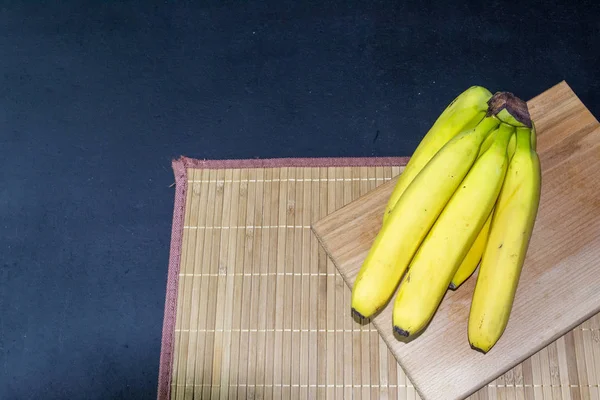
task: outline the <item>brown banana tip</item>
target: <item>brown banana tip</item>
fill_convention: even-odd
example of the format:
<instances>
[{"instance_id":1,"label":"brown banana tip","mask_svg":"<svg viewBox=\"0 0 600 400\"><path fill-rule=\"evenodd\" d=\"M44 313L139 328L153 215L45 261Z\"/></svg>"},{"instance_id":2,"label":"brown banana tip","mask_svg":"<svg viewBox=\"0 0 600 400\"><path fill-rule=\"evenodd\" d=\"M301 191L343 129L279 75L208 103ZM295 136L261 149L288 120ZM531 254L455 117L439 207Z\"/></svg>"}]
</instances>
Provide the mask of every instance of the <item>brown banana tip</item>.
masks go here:
<instances>
[{"instance_id":1,"label":"brown banana tip","mask_svg":"<svg viewBox=\"0 0 600 400\"><path fill-rule=\"evenodd\" d=\"M505 109L518 121L522 123L529 128L532 128L532 123L528 108L527 103L510 92L496 92L488 101L488 107L487 116L497 115L501 111Z\"/></svg>"},{"instance_id":2,"label":"brown banana tip","mask_svg":"<svg viewBox=\"0 0 600 400\"><path fill-rule=\"evenodd\" d=\"M410 333L407 331L402 329L397 326L394 326L394 331L401 336L406 337L410 336Z\"/></svg>"},{"instance_id":3,"label":"brown banana tip","mask_svg":"<svg viewBox=\"0 0 600 400\"><path fill-rule=\"evenodd\" d=\"M449 289L452 290L456 290L457 288L457 287L452 281L449 286Z\"/></svg>"},{"instance_id":4,"label":"brown banana tip","mask_svg":"<svg viewBox=\"0 0 600 400\"><path fill-rule=\"evenodd\" d=\"M479 352L483 354L486 354L487 352L475 346L471 343L470 344L471 349L472 349Z\"/></svg>"},{"instance_id":5,"label":"brown banana tip","mask_svg":"<svg viewBox=\"0 0 600 400\"><path fill-rule=\"evenodd\" d=\"M351 312L352 314L357 317L361 319L365 319L365 317L353 308L352 307Z\"/></svg>"}]
</instances>

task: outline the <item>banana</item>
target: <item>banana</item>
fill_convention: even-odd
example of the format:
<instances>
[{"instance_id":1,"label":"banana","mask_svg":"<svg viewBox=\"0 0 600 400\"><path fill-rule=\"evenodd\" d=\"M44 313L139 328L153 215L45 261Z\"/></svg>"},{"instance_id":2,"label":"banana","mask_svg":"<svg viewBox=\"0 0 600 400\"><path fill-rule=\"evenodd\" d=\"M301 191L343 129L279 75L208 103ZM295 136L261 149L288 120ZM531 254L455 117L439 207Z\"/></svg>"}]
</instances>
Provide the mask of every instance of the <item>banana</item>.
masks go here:
<instances>
[{"instance_id":1,"label":"banana","mask_svg":"<svg viewBox=\"0 0 600 400\"><path fill-rule=\"evenodd\" d=\"M463 261L452 280L449 287L451 290L455 290L471 276L479 264L483 253L490 225L492 214L482 229L469 252ZM488 149L495 138L495 134L498 130L495 130L486 138L481 147L479 157ZM531 119L531 146L535 151L537 142L535 123ZM508 147L509 161L514 154L516 146L516 135L512 135Z\"/></svg>"},{"instance_id":2,"label":"banana","mask_svg":"<svg viewBox=\"0 0 600 400\"><path fill-rule=\"evenodd\" d=\"M397 334L407 337L420 333L431 320L459 266L484 225L495 204L503 183L508 164L507 146L510 138L514 133L514 127L501 123L493 144L474 164L437 219L416 253L400 285L393 309L393 329Z\"/></svg>"},{"instance_id":3,"label":"banana","mask_svg":"<svg viewBox=\"0 0 600 400\"><path fill-rule=\"evenodd\" d=\"M531 138L530 129L517 127L515 153L511 159L504 183L494 212L488 239L481 262L472 301L468 324L468 339L472 348L487 353L497 342L503 334L508 322L526 254L536 218L539 205L541 185L541 174L539 158L534 148L535 140Z\"/></svg>"},{"instance_id":4,"label":"banana","mask_svg":"<svg viewBox=\"0 0 600 400\"><path fill-rule=\"evenodd\" d=\"M383 221L386 222L393 208L408 186L421 170L446 143L460 132L474 128L484 117L488 108L487 102L492 97L492 93L484 87L478 86L472 86L455 98L440 115L428 132L421 141L403 171L399 176L395 187L388 201L384 214Z\"/></svg>"},{"instance_id":5,"label":"banana","mask_svg":"<svg viewBox=\"0 0 600 400\"><path fill-rule=\"evenodd\" d=\"M353 313L366 319L384 307L392 296L414 253L444 207L475 161L482 142L490 130L498 126L499 122L494 116L484 118L474 129L460 133L443 146L414 179L400 198L389 217L378 233L370 249L353 285L351 305Z\"/></svg>"},{"instance_id":6,"label":"banana","mask_svg":"<svg viewBox=\"0 0 600 400\"><path fill-rule=\"evenodd\" d=\"M479 234L465 257L459 267L451 281L449 287L451 290L455 290L459 287L473 274L480 262L486 244L493 211L492 210Z\"/></svg>"},{"instance_id":7,"label":"banana","mask_svg":"<svg viewBox=\"0 0 600 400\"><path fill-rule=\"evenodd\" d=\"M458 269L449 286L450 290L455 290L471 276L476 269L480 261L485 245L491 219L491 214L481 230L471 248L465 257ZM488 150L495 140L498 130L497 128L488 135L482 144L479 153L478 158ZM514 152L515 135L512 135L508 146L509 158L512 155L511 150L511 145Z\"/></svg>"}]
</instances>

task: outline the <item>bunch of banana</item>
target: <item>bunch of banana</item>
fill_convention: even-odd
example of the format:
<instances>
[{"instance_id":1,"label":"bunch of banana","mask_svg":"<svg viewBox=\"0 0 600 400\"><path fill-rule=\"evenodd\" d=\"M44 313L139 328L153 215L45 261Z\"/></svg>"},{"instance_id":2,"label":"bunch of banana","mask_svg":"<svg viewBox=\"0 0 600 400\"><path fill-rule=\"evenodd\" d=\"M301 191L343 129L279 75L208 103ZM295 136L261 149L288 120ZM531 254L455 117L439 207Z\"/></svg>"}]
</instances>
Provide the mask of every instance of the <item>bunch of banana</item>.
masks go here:
<instances>
[{"instance_id":1,"label":"bunch of banana","mask_svg":"<svg viewBox=\"0 0 600 400\"><path fill-rule=\"evenodd\" d=\"M363 318L371 317L385 307L397 291L392 313L393 330L399 335L407 337L419 334L432 319L448 288L457 289L480 266L470 312L468 334L471 347L486 353L501 336L507 323L538 208L541 180L539 162L535 148L536 142L535 129L525 102L505 91L493 94L483 87L473 86L457 97L442 113L420 144L399 178L385 210L383 224L356 278L352 292L352 312Z\"/></svg>"}]
</instances>

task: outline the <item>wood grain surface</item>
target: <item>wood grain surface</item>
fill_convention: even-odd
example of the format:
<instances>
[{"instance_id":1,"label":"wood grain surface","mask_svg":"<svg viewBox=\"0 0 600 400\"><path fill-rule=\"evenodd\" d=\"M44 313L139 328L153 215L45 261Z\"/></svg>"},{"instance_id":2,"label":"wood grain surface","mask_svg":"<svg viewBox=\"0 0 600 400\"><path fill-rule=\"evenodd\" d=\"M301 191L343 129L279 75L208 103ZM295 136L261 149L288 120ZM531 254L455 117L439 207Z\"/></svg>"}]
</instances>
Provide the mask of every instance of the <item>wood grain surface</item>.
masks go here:
<instances>
[{"instance_id":1,"label":"wood grain surface","mask_svg":"<svg viewBox=\"0 0 600 400\"><path fill-rule=\"evenodd\" d=\"M421 336L409 342L402 342L393 335L390 304L372 322L424 400L463 399L536 353L600 311L600 124L564 81L527 102L538 131L538 149L542 167L542 191L540 208L523 270L510 320L503 337L486 356L471 349L467 340L467 320L476 274L455 292L448 292L429 327ZM312 229L350 289L380 225L384 208L395 183L393 179L313 224Z\"/></svg>"}]
</instances>

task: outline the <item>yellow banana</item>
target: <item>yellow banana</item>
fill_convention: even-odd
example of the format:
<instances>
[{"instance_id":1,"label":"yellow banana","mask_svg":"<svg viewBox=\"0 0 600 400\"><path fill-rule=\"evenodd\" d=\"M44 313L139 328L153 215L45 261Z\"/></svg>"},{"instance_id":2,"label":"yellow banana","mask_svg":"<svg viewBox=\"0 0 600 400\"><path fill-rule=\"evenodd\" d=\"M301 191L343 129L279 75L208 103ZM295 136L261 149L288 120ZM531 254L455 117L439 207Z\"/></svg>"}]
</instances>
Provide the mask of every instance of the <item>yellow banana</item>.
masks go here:
<instances>
[{"instance_id":1,"label":"yellow banana","mask_svg":"<svg viewBox=\"0 0 600 400\"><path fill-rule=\"evenodd\" d=\"M450 290L455 290L459 287L473 274L480 262L486 244L493 211L493 209L485 223L467 254L461 263L452 280L449 286Z\"/></svg>"},{"instance_id":2,"label":"yellow banana","mask_svg":"<svg viewBox=\"0 0 600 400\"><path fill-rule=\"evenodd\" d=\"M471 248L465 257L452 280L449 286L450 290L455 290L471 276L476 269L481 259L487 238L491 218L491 214L481 230ZM494 142L497 135L498 129L495 129L488 135L482 144L479 153L478 158L487 151ZM508 146L509 159L514 149L515 135L512 135Z\"/></svg>"},{"instance_id":3,"label":"yellow banana","mask_svg":"<svg viewBox=\"0 0 600 400\"><path fill-rule=\"evenodd\" d=\"M384 214L383 221L386 222L393 208L406 189L419 172L446 143L460 132L474 128L484 117L488 108L487 102L493 94L482 86L472 86L455 98L440 115L428 132L423 138L409 160L404 170L399 176L394 189L388 201Z\"/></svg>"},{"instance_id":4,"label":"yellow banana","mask_svg":"<svg viewBox=\"0 0 600 400\"><path fill-rule=\"evenodd\" d=\"M463 261L452 280L449 287L451 290L455 290L471 276L479 264L484 250L490 225L492 215L491 213L469 252ZM497 129L486 138L481 147L479 157L486 151L494 140ZM514 154L516 146L516 135L512 135L508 147L509 161ZM532 149L536 150L537 139L535 125L531 120L531 143Z\"/></svg>"},{"instance_id":5,"label":"yellow banana","mask_svg":"<svg viewBox=\"0 0 600 400\"><path fill-rule=\"evenodd\" d=\"M533 147L534 143L528 128L517 128L517 140L515 152L510 162L503 187L499 196L493 217L487 244L483 254L472 300L468 324L468 336L471 347L484 353L488 352L497 342L502 335L508 322L528 246L537 214L539 204L541 184L541 174L539 158Z\"/></svg>"},{"instance_id":6,"label":"yellow banana","mask_svg":"<svg viewBox=\"0 0 600 400\"><path fill-rule=\"evenodd\" d=\"M415 178L401 197L376 237L355 281L352 292L352 312L367 319L384 307L392 296L414 253L444 207L475 161L482 142L490 130L494 129L499 123L495 116L484 118L474 129L460 133L443 146Z\"/></svg>"},{"instance_id":7,"label":"yellow banana","mask_svg":"<svg viewBox=\"0 0 600 400\"><path fill-rule=\"evenodd\" d=\"M394 305L393 314L393 329L397 334L407 337L420 333L431 320L460 264L472 245L494 206L503 183L508 164L507 146L510 139L514 132L514 127L506 124L501 124L493 144L474 164L441 213L419 248L408 268L408 272L402 280Z\"/></svg>"},{"instance_id":8,"label":"yellow banana","mask_svg":"<svg viewBox=\"0 0 600 400\"><path fill-rule=\"evenodd\" d=\"M459 287L473 274L480 262L488 236L493 210L492 211L487 220L472 246L462 262L451 282L449 287L451 290L455 290ZM486 138L480 150L480 156L490 147L496 135L497 130L496 130ZM508 145L508 158L511 159L514 153L516 145L516 135L512 135Z\"/></svg>"}]
</instances>

